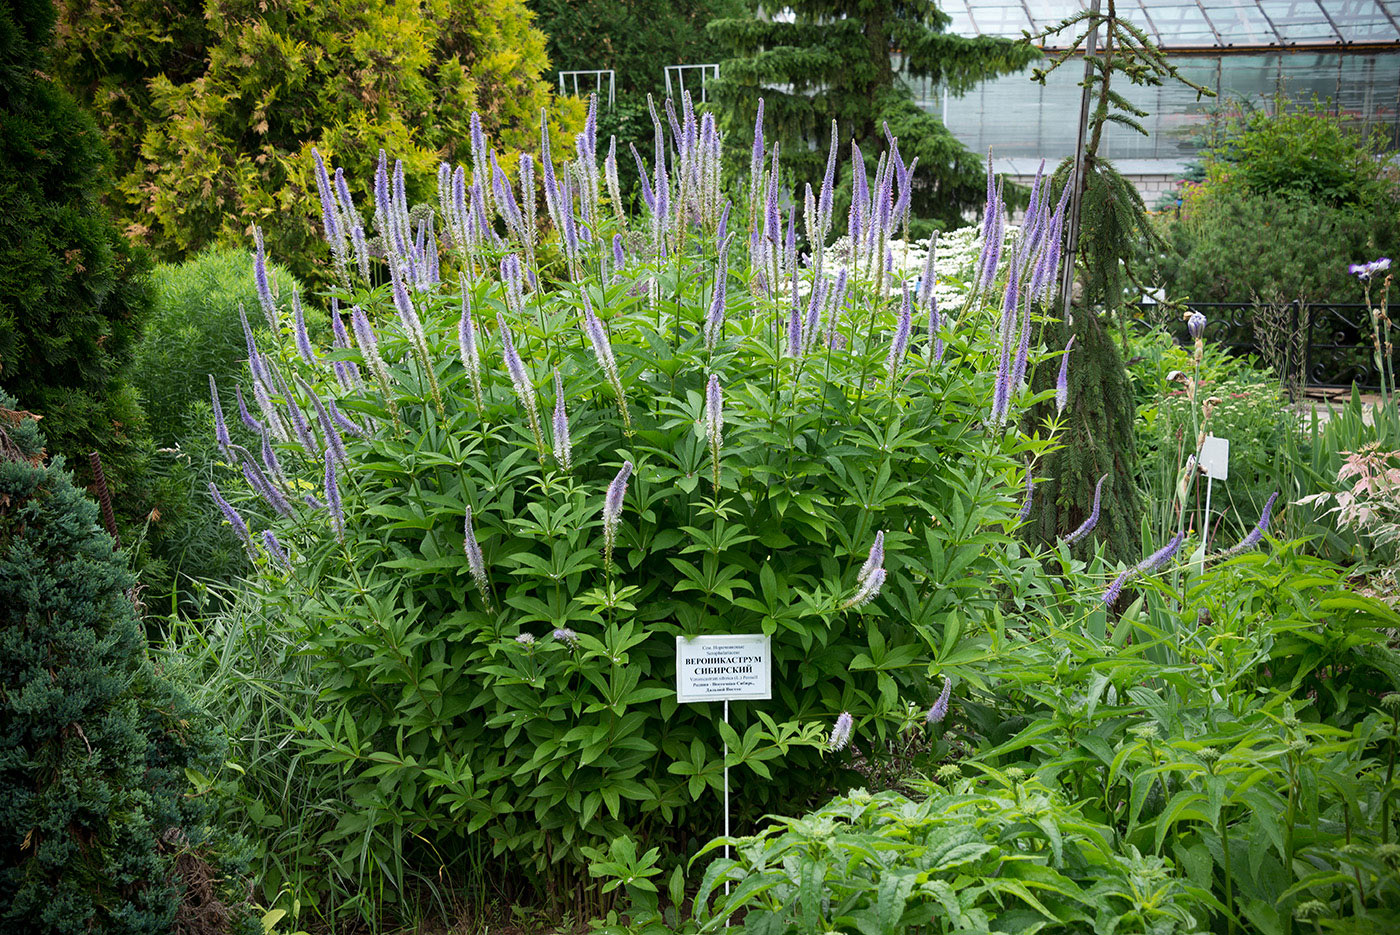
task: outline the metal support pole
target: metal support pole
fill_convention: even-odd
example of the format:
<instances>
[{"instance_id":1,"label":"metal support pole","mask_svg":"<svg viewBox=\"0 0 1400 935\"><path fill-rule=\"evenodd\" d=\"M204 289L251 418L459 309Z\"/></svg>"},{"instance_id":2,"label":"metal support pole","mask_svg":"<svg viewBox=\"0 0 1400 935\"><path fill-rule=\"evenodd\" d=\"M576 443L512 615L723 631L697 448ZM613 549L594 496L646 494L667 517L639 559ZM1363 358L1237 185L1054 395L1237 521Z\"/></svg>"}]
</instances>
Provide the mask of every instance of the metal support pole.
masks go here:
<instances>
[{"instance_id":1,"label":"metal support pole","mask_svg":"<svg viewBox=\"0 0 1400 935\"><path fill-rule=\"evenodd\" d=\"M1096 54L1098 25L1096 19L1087 36L1085 50L1085 75L1082 93L1073 173L1070 182L1073 186L1069 208L1070 212L1066 246L1062 261L1065 265L1061 278L1061 287L1063 299L1063 317L1068 326L1073 324L1071 307L1077 246L1085 176L1085 137L1087 129L1093 72L1092 58ZM1100 10L1100 0L1092 0L1090 8L1091 17L1097 17Z\"/></svg>"}]
</instances>

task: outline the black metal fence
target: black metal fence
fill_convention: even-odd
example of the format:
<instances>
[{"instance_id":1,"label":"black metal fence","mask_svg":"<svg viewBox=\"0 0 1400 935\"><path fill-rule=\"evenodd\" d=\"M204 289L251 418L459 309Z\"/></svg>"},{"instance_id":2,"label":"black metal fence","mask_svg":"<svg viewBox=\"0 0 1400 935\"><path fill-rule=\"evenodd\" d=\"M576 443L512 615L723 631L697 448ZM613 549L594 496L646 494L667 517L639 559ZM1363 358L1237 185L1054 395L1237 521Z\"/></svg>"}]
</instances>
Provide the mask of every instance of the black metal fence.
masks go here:
<instances>
[{"instance_id":1,"label":"black metal fence","mask_svg":"<svg viewBox=\"0 0 1400 935\"><path fill-rule=\"evenodd\" d=\"M1206 339L1240 354L1255 354L1281 374L1297 390L1312 388L1350 388L1354 383L1363 390L1380 390L1382 376L1377 366L1370 310L1363 304L1323 303L1303 304L1296 302L1281 306L1268 306L1245 303L1188 303L1186 307L1207 316ZM1168 322L1172 332L1182 344L1191 342L1183 321ZM1400 305L1389 306L1390 320L1400 325ZM1143 306L1145 317L1151 318L1151 306ZM1391 362L1400 370L1400 353Z\"/></svg>"}]
</instances>

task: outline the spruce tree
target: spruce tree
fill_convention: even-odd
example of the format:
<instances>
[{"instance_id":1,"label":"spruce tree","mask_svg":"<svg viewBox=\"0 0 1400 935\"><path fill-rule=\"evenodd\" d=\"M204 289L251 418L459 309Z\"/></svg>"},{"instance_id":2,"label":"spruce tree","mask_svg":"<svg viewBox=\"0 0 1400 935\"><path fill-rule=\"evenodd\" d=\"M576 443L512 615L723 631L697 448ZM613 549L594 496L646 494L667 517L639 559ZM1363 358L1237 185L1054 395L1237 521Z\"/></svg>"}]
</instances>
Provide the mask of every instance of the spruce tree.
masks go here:
<instances>
[{"instance_id":1,"label":"spruce tree","mask_svg":"<svg viewBox=\"0 0 1400 935\"><path fill-rule=\"evenodd\" d=\"M174 931L176 919L230 917L227 906L185 902L175 868L177 855L198 862L208 843L205 799L190 795L186 769L208 773L219 761L222 746L181 692L151 664L129 591L134 581L98 521L97 507L73 484L59 457L45 465L42 439L31 413L17 411L12 398L0 393L0 830L0 930L45 935L154 935Z\"/></svg>"},{"instance_id":2,"label":"spruce tree","mask_svg":"<svg viewBox=\"0 0 1400 935\"><path fill-rule=\"evenodd\" d=\"M67 456L85 482L89 452L100 451L120 509L133 501L119 492L140 478L145 462L144 416L135 394L122 375L148 303L143 260L131 253L99 202L111 184L107 169L109 154L96 125L49 76L55 11L50 0L17 0L0 7L0 387L16 396L21 406L42 415L49 444Z\"/></svg>"},{"instance_id":3,"label":"spruce tree","mask_svg":"<svg viewBox=\"0 0 1400 935\"><path fill-rule=\"evenodd\" d=\"M1037 41L1070 29L1082 40L1090 28L1097 30L1102 42L1088 57L1086 84L1093 101L1085 147L1078 205L1078 240L1068 261L1074 264L1076 289L1067 319L1048 322L1042 336L1046 346L1063 349L1071 334L1075 338L1067 373L1069 392L1062 446L1035 470L1046 477L1026 532L1050 543L1074 530L1091 512L1098 478L1108 475L1102 494L1100 518L1092 534L1074 548L1092 551L1096 540L1104 543L1111 559L1136 562L1142 555L1139 528L1142 511L1136 484L1135 405L1124 357L1115 341L1121 335L1127 353L1125 307L1130 297L1142 293L1137 281L1137 263L1162 242L1147 218L1146 207L1134 185L1098 154L1108 124L1115 123L1148 135L1137 119L1147 115L1111 87L1116 74L1137 84L1158 85L1169 79L1180 80L1202 93L1210 93L1182 78L1141 30L1118 16L1114 0L1107 0L1103 12L1080 11L1033 39ZM1055 199L1074 181L1074 159L1067 159L1057 168L1051 184ZM1034 76L1039 82L1077 53L1078 45L1061 53ZM1058 367L1043 367L1035 377L1036 390L1054 388ZM1053 402L1034 409L1028 419L1037 425L1056 415Z\"/></svg>"},{"instance_id":4,"label":"spruce tree","mask_svg":"<svg viewBox=\"0 0 1400 935\"><path fill-rule=\"evenodd\" d=\"M986 37L966 38L943 32L950 20L931 0L786 0L780 3L758 2L756 17L717 20L708 27L731 46L734 55L723 62L715 94L728 129L746 140L752 129L760 97L764 100L765 125L781 147L783 166L792 170L798 182L818 183L822 176L834 119L842 146L852 141L868 156L884 148L885 126L897 139L905 161L919 160L911 204L914 216L952 227L963 223L964 213L981 207L986 192L982 159L966 149L936 117L919 108L890 56L900 54L903 75L945 83L952 93L963 93L989 77L1020 70L1040 53L1022 42ZM789 7L793 21L776 21L770 17Z\"/></svg>"}]
</instances>

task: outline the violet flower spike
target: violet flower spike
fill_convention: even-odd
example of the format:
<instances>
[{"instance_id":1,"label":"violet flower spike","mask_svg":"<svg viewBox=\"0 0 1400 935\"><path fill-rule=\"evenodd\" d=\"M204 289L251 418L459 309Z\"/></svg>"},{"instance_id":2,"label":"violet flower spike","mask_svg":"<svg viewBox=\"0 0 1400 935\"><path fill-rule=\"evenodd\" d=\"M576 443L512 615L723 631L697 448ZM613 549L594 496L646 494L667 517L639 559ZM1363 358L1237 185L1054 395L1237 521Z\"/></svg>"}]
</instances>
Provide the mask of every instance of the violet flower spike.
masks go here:
<instances>
[{"instance_id":1,"label":"violet flower spike","mask_svg":"<svg viewBox=\"0 0 1400 935\"><path fill-rule=\"evenodd\" d=\"M307 394L311 401L326 440L326 454L343 465L347 465L349 459L341 437L337 428L328 411L318 396L307 383L298 376L296 380L300 388Z\"/></svg>"},{"instance_id":2,"label":"violet flower spike","mask_svg":"<svg viewBox=\"0 0 1400 935\"><path fill-rule=\"evenodd\" d=\"M926 724L934 724L941 722L946 716L950 699L951 681L945 676L943 680L942 688L938 697L926 715Z\"/></svg>"},{"instance_id":3,"label":"violet flower spike","mask_svg":"<svg viewBox=\"0 0 1400 935\"><path fill-rule=\"evenodd\" d=\"M247 407L245 399L241 391L241 385L236 385L235 394L241 420L246 427L260 435L266 436L267 432L266 426L251 415Z\"/></svg>"},{"instance_id":4,"label":"violet flower spike","mask_svg":"<svg viewBox=\"0 0 1400 935\"><path fill-rule=\"evenodd\" d=\"M856 580L858 586L863 585L876 570L883 567L884 555L884 530L877 532L867 559L858 573Z\"/></svg>"},{"instance_id":5,"label":"violet flower spike","mask_svg":"<svg viewBox=\"0 0 1400 935\"><path fill-rule=\"evenodd\" d=\"M472 510L469 505L465 510L464 527L464 552L467 558L469 571L476 585L484 600L489 604L489 581L484 556L475 534L472 519Z\"/></svg>"},{"instance_id":6,"label":"violet flower spike","mask_svg":"<svg viewBox=\"0 0 1400 935\"><path fill-rule=\"evenodd\" d=\"M1105 605L1109 607L1113 606L1121 595L1121 593L1128 580L1132 577L1133 569L1127 569L1118 575L1106 590L1102 596L1102 600Z\"/></svg>"},{"instance_id":7,"label":"violet flower spike","mask_svg":"<svg viewBox=\"0 0 1400 935\"><path fill-rule=\"evenodd\" d=\"M626 258L624 246L621 234L614 234L612 245L613 250L614 272L619 273L625 269L626 263Z\"/></svg>"},{"instance_id":8,"label":"violet flower spike","mask_svg":"<svg viewBox=\"0 0 1400 935\"><path fill-rule=\"evenodd\" d=\"M564 389L561 376L556 366L554 370L554 379L556 398L553 416L553 448L555 459L565 471L571 470L571 446L569 425L565 405Z\"/></svg>"},{"instance_id":9,"label":"violet flower spike","mask_svg":"<svg viewBox=\"0 0 1400 935\"><path fill-rule=\"evenodd\" d=\"M333 524L337 540L342 543L345 541L345 527L343 509L335 466L334 458L327 458L324 481L326 502Z\"/></svg>"},{"instance_id":10,"label":"violet flower spike","mask_svg":"<svg viewBox=\"0 0 1400 935\"><path fill-rule=\"evenodd\" d=\"M888 352L886 364L888 382L893 385L909 343L912 327L912 300L907 281L903 285L903 299L896 329Z\"/></svg>"},{"instance_id":11,"label":"violet flower spike","mask_svg":"<svg viewBox=\"0 0 1400 935\"><path fill-rule=\"evenodd\" d=\"M839 752L850 744L854 725L852 715L848 712L842 712L835 721L827 745L827 751L832 752Z\"/></svg>"},{"instance_id":12,"label":"violet flower spike","mask_svg":"<svg viewBox=\"0 0 1400 935\"><path fill-rule=\"evenodd\" d=\"M602 515L604 531L604 547L607 566L611 569L613 552L628 482L633 470L633 463L629 460L625 460L606 492Z\"/></svg>"},{"instance_id":13,"label":"violet flower spike","mask_svg":"<svg viewBox=\"0 0 1400 935\"><path fill-rule=\"evenodd\" d=\"M299 292L296 286L292 288L292 304L294 315L294 337L298 354L308 366L315 366L317 361L316 355L311 345L305 321L304 312L300 301Z\"/></svg>"},{"instance_id":14,"label":"violet flower spike","mask_svg":"<svg viewBox=\"0 0 1400 935\"><path fill-rule=\"evenodd\" d=\"M226 425L215 379L213 375L208 375L211 394L211 403L214 417L216 436L216 441L221 451L226 452L231 444L231 439Z\"/></svg>"},{"instance_id":15,"label":"violet flower spike","mask_svg":"<svg viewBox=\"0 0 1400 935\"><path fill-rule=\"evenodd\" d=\"M551 635L555 640L564 644L571 649L576 649L579 645L579 639L578 635L574 630L565 627L555 628Z\"/></svg>"},{"instance_id":16,"label":"violet flower spike","mask_svg":"<svg viewBox=\"0 0 1400 935\"><path fill-rule=\"evenodd\" d=\"M223 498L215 484L211 480L208 484L208 489L220 511L233 528L251 558L255 557L256 553L251 536L246 523L233 507Z\"/></svg>"},{"instance_id":17,"label":"violet flower spike","mask_svg":"<svg viewBox=\"0 0 1400 935\"><path fill-rule=\"evenodd\" d=\"M255 225L253 229L256 249L255 253L254 268L255 283L260 305L270 328L274 333L278 332L280 324L267 273L266 256L261 228Z\"/></svg>"},{"instance_id":18,"label":"violet flower spike","mask_svg":"<svg viewBox=\"0 0 1400 935\"><path fill-rule=\"evenodd\" d=\"M1068 374L1069 356L1075 341L1075 335L1071 336L1065 347L1057 377L1056 386L1056 398L1057 415L1062 413L1068 404Z\"/></svg>"},{"instance_id":19,"label":"violet flower spike","mask_svg":"<svg viewBox=\"0 0 1400 935\"><path fill-rule=\"evenodd\" d=\"M1032 509L1034 500L1034 477L1033 472L1028 466L1027 471L1025 492L1022 506L1018 509L1017 518L1018 522L1025 522L1028 518Z\"/></svg>"},{"instance_id":20,"label":"violet flower spike","mask_svg":"<svg viewBox=\"0 0 1400 935\"><path fill-rule=\"evenodd\" d=\"M727 296L728 256L730 242L727 238L721 245L710 307L705 322L703 336L706 350L713 352L723 331L725 317Z\"/></svg>"},{"instance_id":21,"label":"violet flower spike","mask_svg":"<svg viewBox=\"0 0 1400 935\"><path fill-rule=\"evenodd\" d=\"M1270 523L1272 508L1279 493L1274 492L1269 497L1261 513L1260 519L1252 530L1237 544L1221 553L1221 557L1232 556L1252 549L1259 544Z\"/></svg>"},{"instance_id":22,"label":"violet flower spike","mask_svg":"<svg viewBox=\"0 0 1400 935\"><path fill-rule=\"evenodd\" d=\"M368 434L364 428L348 418L339 411L333 399L328 401L328 409L334 425L341 431L356 437L367 438Z\"/></svg>"},{"instance_id":23,"label":"violet flower spike","mask_svg":"<svg viewBox=\"0 0 1400 935\"><path fill-rule=\"evenodd\" d=\"M708 444L717 458L722 444L723 416L722 388L717 374L711 374L707 383L705 415L705 431Z\"/></svg>"},{"instance_id":24,"label":"violet flower spike","mask_svg":"<svg viewBox=\"0 0 1400 935\"><path fill-rule=\"evenodd\" d=\"M269 529L263 531L262 537L267 553L289 572L293 571L291 561L273 531Z\"/></svg>"},{"instance_id":25,"label":"violet flower spike","mask_svg":"<svg viewBox=\"0 0 1400 935\"><path fill-rule=\"evenodd\" d=\"M542 456L544 451L539 422L538 408L533 383L524 364L515 347L508 327L502 314L498 311L497 318L504 360L517 397L524 408L538 449Z\"/></svg>"},{"instance_id":26,"label":"violet flower spike","mask_svg":"<svg viewBox=\"0 0 1400 935\"><path fill-rule=\"evenodd\" d=\"M458 327L459 355L472 387L479 413L483 410L480 359L476 331L468 298L469 294L465 273L460 273L459 278L461 293L461 314Z\"/></svg>"},{"instance_id":27,"label":"violet flower spike","mask_svg":"<svg viewBox=\"0 0 1400 935\"><path fill-rule=\"evenodd\" d=\"M1063 539L1064 544L1071 545L1088 535L1095 528L1100 517L1101 494L1103 486L1109 476L1106 472L1097 482L1090 515L1082 524Z\"/></svg>"},{"instance_id":28,"label":"violet flower spike","mask_svg":"<svg viewBox=\"0 0 1400 935\"><path fill-rule=\"evenodd\" d=\"M1183 533L1178 533L1164 546L1145 559L1136 566L1137 570L1142 573L1151 573L1161 569L1169 562L1179 547L1183 539Z\"/></svg>"}]
</instances>

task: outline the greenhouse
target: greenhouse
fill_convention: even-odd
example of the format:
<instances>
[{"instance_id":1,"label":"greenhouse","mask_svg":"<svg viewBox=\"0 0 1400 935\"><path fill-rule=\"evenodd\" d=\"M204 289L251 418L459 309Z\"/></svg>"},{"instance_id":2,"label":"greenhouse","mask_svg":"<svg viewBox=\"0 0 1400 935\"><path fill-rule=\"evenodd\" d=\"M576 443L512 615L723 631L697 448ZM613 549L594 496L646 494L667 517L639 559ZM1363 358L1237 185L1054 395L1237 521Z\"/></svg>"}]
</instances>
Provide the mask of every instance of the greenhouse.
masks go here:
<instances>
[{"instance_id":1,"label":"greenhouse","mask_svg":"<svg viewBox=\"0 0 1400 935\"><path fill-rule=\"evenodd\" d=\"M1233 109L1268 107L1279 97L1301 104L1324 103L1365 131L1381 131L1393 149L1400 141L1400 4L1391 0L1133 0L1118 5L1119 13L1144 29L1186 79L1215 93L1211 98L1173 81L1155 87L1122 85L1128 100L1147 112L1147 138L1123 127L1109 127L1103 151L1147 193L1173 186L1209 134L1213 115ZM992 153L1002 169L1015 176L1032 175L1040 158L1056 161L1074 153L1082 70L1076 67L1056 70L1042 86L1030 82L1031 66L1021 73L992 79L959 98L928 81L910 83L922 107L938 115L970 149ZM940 6L952 19L950 31L961 35L1015 38L1040 33L1081 7L1076 2L1001 2L997 0L952 0ZM1043 44L1050 55L1073 34L1067 32Z\"/></svg>"}]
</instances>

